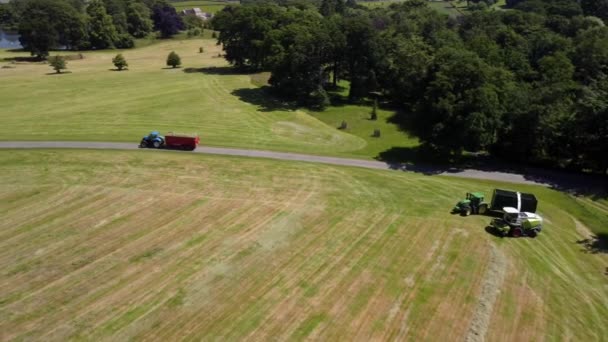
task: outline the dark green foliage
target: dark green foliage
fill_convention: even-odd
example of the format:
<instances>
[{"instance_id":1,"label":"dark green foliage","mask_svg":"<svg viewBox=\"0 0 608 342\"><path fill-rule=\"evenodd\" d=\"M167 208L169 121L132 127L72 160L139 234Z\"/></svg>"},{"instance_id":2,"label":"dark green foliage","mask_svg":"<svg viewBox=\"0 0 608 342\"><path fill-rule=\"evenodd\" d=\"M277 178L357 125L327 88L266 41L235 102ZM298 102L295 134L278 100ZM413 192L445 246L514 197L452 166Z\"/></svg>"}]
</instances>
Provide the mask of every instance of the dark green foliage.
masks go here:
<instances>
[{"instance_id":1,"label":"dark green foliage","mask_svg":"<svg viewBox=\"0 0 608 342\"><path fill-rule=\"evenodd\" d=\"M129 66L126 60L122 54L119 54L115 56L112 61L117 70L121 71Z\"/></svg>"},{"instance_id":2,"label":"dark green foliage","mask_svg":"<svg viewBox=\"0 0 608 342\"><path fill-rule=\"evenodd\" d=\"M181 18L177 13L174 7L167 3L160 2L154 5L152 9L152 19L154 23L154 28L160 32L162 38L167 38L171 37L176 34L181 30L185 29L185 26Z\"/></svg>"},{"instance_id":3,"label":"dark green foliage","mask_svg":"<svg viewBox=\"0 0 608 342\"><path fill-rule=\"evenodd\" d=\"M181 65L181 59L178 54L173 51L168 55L166 63L168 65L166 66L171 66L172 68L176 68L176 67Z\"/></svg>"},{"instance_id":4,"label":"dark green foliage","mask_svg":"<svg viewBox=\"0 0 608 342\"><path fill-rule=\"evenodd\" d=\"M48 62L51 67L57 72L55 73L61 73L61 70L63 70L67 69L67 63L64 57L60 56L52 56L48 58Z\"/></svg>"},{"instance_id":5,"label":"dark green foliage","mask_svg":"<svg viewBox=\"0 0 608 342\"><path fill-rule=\"evenodd\" d=\"M114 43L115 47L119 49L127 49L132 48L135 46L135 42L132 36L126 33L120 33L122 34L118 34L117 39Z\"/></svg>"},{"instance_id":6,"label":"dark green foliage","mask_svg":"<svg viewBox=\"0 0 608 342\"><path fill-rule=\"evenodd\" d=\"M205 22L200 18L194 15L186 15L182 17L185 27L185 28L189 30L197 28L199 29L203 29L204 27Z\"/></svg>"},{"instance_id":7,"label":"dark green foliage","mask_svg":"<svg viewBox=\"0 0 608 342\"><path fill-rule=\"evenodd\" d=\"M4 3L0 3L0 27L8 29L18 29L18 19L14 12L12 7L8 4Z\"/></svg>"},{"instance_id":8,"label":"dark green foliage","mask_svg":"<svg viewBox=\"0 0 608 342\"><path fill-rule=\"evenodd\" d=\"M13 0L8 4L0 4L0 16L6 17L10 21L18 23L24 41L23 45L35 55L43 57L50 49L64 47L71 50L84 49L129 48L134 46L133 37L140 38L144 37L152 31L151 13L144 0L95 0L88 2L84 0Z\"/></svg>"},{"instance_id":9,"label":"dark green foliage","mask_svg":"<svg viewBox=\"0 0 608 342\"><path fill-rule=\"evenodd\" d=\"M608 0L581 0L580 2L583 10L586 15L594 16L603 19L605 23L608 23Z\"/></svg>"},{"instance_id":10,"label":"dark green foliage","mask_svg":"<svg viewBox=\"0 0 608 342\"><path fill-rule=\"evenodd\" d=\"M81 46L86 37L83 17L73 8L65 2L60 0L41 0L37 1L29 1L23 4L22 13L20 17L19 27L20 41L24 48L32 54L41 58L47 56L50 50L61 46L65 46L69 49L75 49Z\"/></svg>"},{"instance_id":11,"label":"dark green foliage","mask_svg":"<svg viewBox=\"0 0 608 342\"><path fill-rule=\"evenodd\" d=\"M349 80L349 100L354 101L375 96L402 108L394 118L416 132L425 146L454 155L466 151L487 151L506 159L605 172L608 167L608 122L608 30L599 19L582 15L602 16L606 1L544 0L508 0L508 6L517 9L508 11L475 11L455 21L432 10L424 0L411 0L380 9L368 10L350 2L322 0L317 11L304 7L263 3L224 8L213 21L214 29L219 30L218 44L222 44L229 62L237 67L271 71L270 85L276 95L313 107L321 108L329 102L324 87L338 87L338 80ZM371 119L376 118L377 104L373 105ZM491 4L491 0L470 3Z\"/></svg>"},{"instance_id":12,"label":"dark green foliage","mask_svg":"<svg viewBox=\"0 0 608 342\"><path fill-rule=\"evenodd\" d=\"M345 7L345 5L344 0L322 0L320 10L319 10L322 15L327 17L336 14L340 14L344 13Z\"/></svg>"},{"instance_id":13,"label":"dark green foliage","mask_svg":"<svg viewBox=\"0 0 608 342\"><path fill-rule=\"evenodd\" d=\"M133 37L138 38L142 38L152 32L153 24L151 18L151 13L147 6L141 3L135 2L129 2L126 8L126 12L127 30Z\"/></svg>"},{"instance_id":14,"label":"dark green foliage","mask_svg":"<svg viewBox=\"0 0 608 342\"><path fill-rule=\"evenodd\" d=\"M115 43L118 39L118 33L111 17L107 13L103 2L99 0L92 0L87 7L87 13L89 17L88 24L88 28L89 40L92 48L101 49L113 48Z\"/></svg>"},{"instance_id":15,"label":"dark green foliage","mask_svg":"<svg viewBox=\"0 0 608 342\"><path fill-rule=\"evenodd\" d=\"M202 34L202 30L199 28L192 28L187 31L187 36L189 37L193 37L200 36Z\"/></svg>"},{"instance_id":16,"label":"dark green foliage","mask_svg":"<svg viewBox=\"0 0 608 342\"><path fill-rule=\"evenodd\" d=\"M370 117L371 120L376 121L378 118L377 111L378 103L377 99L374 99L372 110Z\"/></svg>"},{"instance_id":17,"label":"dark green foliage","mask_svg":"<svg viewBox=\"0 0 608 342\"><path fill-rule=\"evenodd\" d=\"M249 67L254 69L267 68L268 64L267 55L284 53L277 42L278 36L283 31L288 31L288 27L280 31L282 21L293 20L278 5L258 5L256 6L227 6L213 18L212 24L215 30L220 31L218 43L223 45L225 51L226 60L237 67Z\"/></svg>"},{"instance_id":18,"label":"dark green foliage","mask_svg":"<svg viewBox=\"0 0 608 342\"><path fill-rule=\"evenodd\" d=\"M126 33L128 25L127 20L126 12L127 2L124 0L102 0L107 13L112 19L112 21L118 33Z\"/></svg>"}]
</instances>

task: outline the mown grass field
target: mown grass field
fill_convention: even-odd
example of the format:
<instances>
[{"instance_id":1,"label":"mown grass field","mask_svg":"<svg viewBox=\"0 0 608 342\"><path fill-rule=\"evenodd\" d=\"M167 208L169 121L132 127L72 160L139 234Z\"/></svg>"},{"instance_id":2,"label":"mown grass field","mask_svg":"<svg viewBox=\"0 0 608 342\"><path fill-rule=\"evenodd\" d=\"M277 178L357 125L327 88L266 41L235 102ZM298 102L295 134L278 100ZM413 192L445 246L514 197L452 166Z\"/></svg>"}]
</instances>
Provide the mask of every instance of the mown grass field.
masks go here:
<instances>
[{"instance_id":1,"label":"mown grass field","mask_svg":"<svg viewBox=\"0 0 608 342\"><path fill-rule=\"evenodd\" d=\"M405 1L403 0L380 0L376 1L359 1L358 4L370 8L388 7L389 6L394 3L397 3Z\"/></svg>"},{"instance_id":2,"label":"mown grass field","mask_svg":"<svg viewBox=\"0 0 608 342\"><path fill-rule=\"evenodd\" d=\"M284 104L270 98L265 91L251 82L256 76L235 73L219 55L221 48L211 39L166 40L137 49L122 51L129 64L129 71L115 72L111 60L118 51L84 52L84 59L68 61L68 73L56 76L47 64L22 62L12 64L10 59L28 54L0 50L0 101L2 105L0 116L4 128L0 132L0 140L78 140L138 142L150 130L199 133L202 144L372 158L392 147L417 145L417 140L399 131L396 126L387 122L394 113L380 110L378 122L368 121L371 106L343 106L330 108L325 112L313 113ZM183 67L176 69L165 68L166 55L173 50L181 56ZM351 126L344 132L336 128L344 118ZM374 128L380 128L383 136L379 139L371 137ZM201 45L205 52L199 53Z\"/></svg>"},{"instance_id":3,"label":"mown grass field","mask_svg":"<svg viewBox=\"0 0 608 342\"><path fill-rule=\"evenodd\" d=\"M230 4L238 4L238 1L232 1L232 2L216 0L194 0L192 1L175 1L171 2L178 12L185 9L200 8L204 12L211 13L215 13L220 11L226 6Z\"/></svg>"},{"instance_id":4,"label":"mown grass field","mask_svg":"<svg viewBox=\"0 0 608 342\"><path fill-rule=\"evenodd\" d=\"M500 239L483 230L490 218L450 216L449 209L467 190L489 190L512 185L397 172L256 159L202 156L181 153L146 151L4 151L0 151L0 328L2 340L174 340L178 339L249 340L351 340L398 339L463 340L474 331L485 333L486 340L604 340L608 334L608 254L588 252L578 241L595 232L607 232L607 202L576 198L548 189L522 185L516 189L537 193L540 213L546 218L545 230L537 239Z\"/></svg>"},{"instance_id":5,"label":"mown grass field","mask_svg":"<svg viewBox=\"0 0 608 342\"><path fill-rule=\"evenodd\" d=\"M430 7L443 14L449 15L451 17L457 17L463 14L456 8L451 4L460 5L456 2L444 1L430 1L426 3L430 6ZM466 2L465 4L463 9L466 10Z\"/></svg>"}]
</instances>

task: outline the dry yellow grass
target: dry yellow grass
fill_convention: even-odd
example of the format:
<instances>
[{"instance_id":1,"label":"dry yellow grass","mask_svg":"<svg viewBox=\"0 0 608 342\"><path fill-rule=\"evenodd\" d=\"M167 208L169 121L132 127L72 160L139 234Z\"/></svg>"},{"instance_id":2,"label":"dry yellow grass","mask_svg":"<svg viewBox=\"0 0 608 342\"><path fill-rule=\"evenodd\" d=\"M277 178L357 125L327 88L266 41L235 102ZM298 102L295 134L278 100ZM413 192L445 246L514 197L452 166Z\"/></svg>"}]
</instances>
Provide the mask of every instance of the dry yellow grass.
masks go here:
<instances>
[{"instance_id":1,"label":"dry yellow grass","mask_svg":"<svg viewBox=\"0 0 608 342\"><path fill-rule=\"evenodd\" d=\"M547 189L525 188L540 195L543 214L551 221L538 239L500 240L482 230L489 218L452 216L447 211L466 190L488 190L497 184L392 172L253 159L201 156L156 152L50 151L0 151L0 330L2 340L24 339L45 340L87 339L91 340L268 339L377 340L396 339L463 340L479 314L480 300L491 300L482 287L489 282L499 287L486 330L489 339L531 340L552 339L598 340L607 335L605 322L608 293L604 272L607 256L582 253L573 240L578 234L568 213L556 209L572 200ZM504 280L492 278L492 268L504 273ZM505 257L504 262L496 262L496 255Z\"/></svg>"}]
</instances>

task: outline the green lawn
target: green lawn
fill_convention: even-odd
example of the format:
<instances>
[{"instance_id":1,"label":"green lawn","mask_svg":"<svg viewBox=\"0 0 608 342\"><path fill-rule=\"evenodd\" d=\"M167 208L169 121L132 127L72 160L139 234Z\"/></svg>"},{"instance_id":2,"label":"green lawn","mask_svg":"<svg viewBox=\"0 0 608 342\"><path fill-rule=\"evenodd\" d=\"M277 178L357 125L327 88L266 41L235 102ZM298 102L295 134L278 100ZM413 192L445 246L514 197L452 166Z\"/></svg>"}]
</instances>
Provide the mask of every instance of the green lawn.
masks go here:
<instances>
[{"instance_id":1,"label":"green lawn","mask_svg":"<svg viewBox=\"0 0 608 342\"><path fill-rule=\"evenodd\" d=\"M68 73L54 76L50 67L44 63L10 62L10 58L27 54L0 50L0 65L12 68L0 68L0 101L3 105L0 115L3 125L0 140L79 140L136 142L150 130L198 133L203 144L212 145L302 152L306 153L374 158L380 153L391 148L416 146L417 140L387 121L395 112L380 109L378 121L368 120L371 106L351 105L331 107L323 112L310 112L273 100L261 87L258 75L236 74L218 54L221 50L212 39L181 39L164 41L150 40L137 41L142 48L122 51L129 64L129 70L122 72L112 71L111 59L118 51L84 52L84 59L68 60ZM164 62L167 54L174 50L182 57L183 68L167 69ZM344 132L337 129L343 119L350 125ZM381 130L381 138L370 137L376 127ZM204 54L197 53L201 45L205 50ZM212 33L206 29L207 37Z\"/></svg>"},{"instance_id":2,"label":"green lawn","mask_svg":"<svg viewBox=\"0 0 608 342\"><path fill-rule=\"evenodd\" d=\"M607 202L573 198L565 194L536 186L517 186L517 190L535 193L540 200L539 211L545 218L545 227L539 238L502 239L484 231L490 217L450 215L449 210L466 191L477 190L489 194L494 187L511 188L515 185L391 171L373 170L304 163L152 151L0 151L0 329L4 340L300 340L305 339L330 340L464 340L471 336L469 326L481 327L486 340L602 340L608 333L607 251L592 253L576 241L589 237L589 230L607 233ZM500 292L487 291L488 283Z\"/></svg>"},{"instance_id":3,"label":"green lawn","mask_svg":"<svg viewBox=\"0 0 608 342\"><path fill-rule=\"evenodd\" d=\"M215 13L220 11L226 6L230 4L234 5L238 5L238 1L227 2L229 1L211 0L193 0L191 1L172 1L172 5L179 11L186 9L196 8L200 8L204 12L211 13Z\"/></svg>"},{"instance_id":4,"label":"green lawn","mask_svg":"<svg viewBox=\"0 0 608 342\"><path fill-rule=\"evenodd\" d=\"M443 14L446 14L452 17L456 17L461 15L461 12L460 12L456 9L454 7L450 2L451 1L430 1L426 3L432 8ZM465 5L466 7L466 2Z\"/></svg>"},{"instance_id":5,"label":"green lawn","mask_svg":"<svg viewBox=\"0 0 608 342\"><path fill-rule=\"evenodd\" d=\"M382 0L378 1L361 1L357 4L362 5L371 8L387 7L392 4L407 1L405 0Z\"/></svg>"}]
</instances>

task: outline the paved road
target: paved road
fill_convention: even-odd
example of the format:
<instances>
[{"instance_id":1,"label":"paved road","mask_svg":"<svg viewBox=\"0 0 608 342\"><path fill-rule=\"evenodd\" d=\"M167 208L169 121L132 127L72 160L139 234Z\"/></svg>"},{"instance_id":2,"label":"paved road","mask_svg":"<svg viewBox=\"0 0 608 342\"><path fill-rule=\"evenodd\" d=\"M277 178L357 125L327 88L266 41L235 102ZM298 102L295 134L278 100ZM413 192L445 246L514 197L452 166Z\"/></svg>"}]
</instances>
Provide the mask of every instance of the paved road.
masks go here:
<instances>
[{"instance_id":1,"label":"paved road","mask_svg":"<svg viewBox=\"0 0 608 342\"><path fill-rule=\"evenodd\" d=\"M377 161L321 156L292 153L257 150L212 147L200 146L195 151L182 153L197 153L275 159L360 167L374 169L389 169L416 172L431 175L445 175L465 178L491 180L515 183L541 185L557 188L561 190L574 191L585 189L593 191L606 186L605 177L588 177L576 174L563 173L529 168L523 173L494 170L463 169L446 167L425 165L397 164ZM133 150L139 149L137 145L132 143L53 141L0 141L0 148L25 149L53 148L82 149L100 149Z\"/></svg>"}]
</instances>

